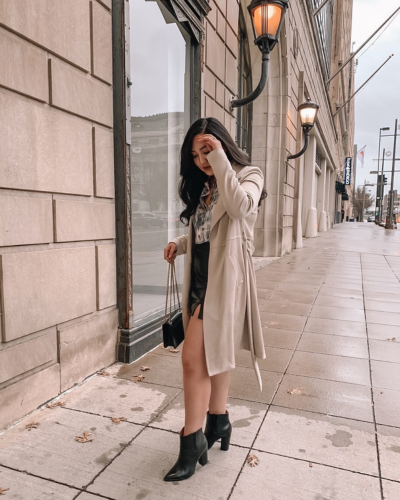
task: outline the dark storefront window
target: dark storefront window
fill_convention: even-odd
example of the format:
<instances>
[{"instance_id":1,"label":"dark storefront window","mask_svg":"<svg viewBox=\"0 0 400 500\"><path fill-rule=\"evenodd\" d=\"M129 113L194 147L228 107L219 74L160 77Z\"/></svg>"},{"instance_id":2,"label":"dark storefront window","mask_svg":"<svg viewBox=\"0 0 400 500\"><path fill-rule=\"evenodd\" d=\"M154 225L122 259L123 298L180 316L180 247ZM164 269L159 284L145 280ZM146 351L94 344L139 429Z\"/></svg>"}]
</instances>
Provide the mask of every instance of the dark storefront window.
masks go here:
<instances>
[{"instance_id":1,"label":"dark storefront window","mask_svg":"<svg viewBox=\"0 0 400 500\"><path fill-rule=\"evenodd\" d=\"M182 206L178 196L179 166L180 149L186 131L190 125L190 109L191 37L161 1L130 0L130 67L132 84L131 89L131 178L132 242L133 307L135 319L141 319L158 312L164 308L167 276L167 265L163 258L163 248L178 235L186 233L187 229L178 221ZM176 259L178 282L183 280L183 259Z\"/></svg>"},{"instance_id":2,"label":"dark storefront window","mask_svg":"<svg viewBox=\"0 0 400 500\"><path fill-rule=\"evenodd\" d=\"M239 23L238 46L238 98L242 98L248 95L252 92L252 85L251 64L249 44L243 11L240 8ZM253 104L237 108L237 117L236 140L239 147L251 157L251 143L252 109Z\"/></svg>"}]
</instances>

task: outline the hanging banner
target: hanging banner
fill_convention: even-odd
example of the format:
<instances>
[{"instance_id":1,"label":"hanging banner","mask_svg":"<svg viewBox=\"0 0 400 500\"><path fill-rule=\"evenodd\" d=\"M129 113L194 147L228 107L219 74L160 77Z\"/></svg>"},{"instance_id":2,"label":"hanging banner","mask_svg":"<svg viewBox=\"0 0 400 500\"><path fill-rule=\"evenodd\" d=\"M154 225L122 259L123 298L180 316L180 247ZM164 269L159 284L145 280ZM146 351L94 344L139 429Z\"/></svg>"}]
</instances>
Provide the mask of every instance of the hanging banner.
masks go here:
<instances>
[{"instance_id":1,"label":"hanging banner","mask_svg":"<svg viewBox=\"0 0 400 500\"><path fill-rule=\"evenodd\" d=\"M353 158L351 157L346 157L345 161L344 170L344 184L347 185L351 185L352 167Z\"/></svg>"}]
</instances>

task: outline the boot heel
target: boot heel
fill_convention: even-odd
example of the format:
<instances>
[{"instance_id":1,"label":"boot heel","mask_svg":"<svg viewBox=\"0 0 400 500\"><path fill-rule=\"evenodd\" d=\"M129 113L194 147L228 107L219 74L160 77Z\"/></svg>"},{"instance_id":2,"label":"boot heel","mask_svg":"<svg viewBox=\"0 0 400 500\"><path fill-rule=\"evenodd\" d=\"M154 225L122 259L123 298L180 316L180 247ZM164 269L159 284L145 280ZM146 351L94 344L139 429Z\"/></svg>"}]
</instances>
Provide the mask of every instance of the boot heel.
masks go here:
<instances>
[{"instance_id":1,"label":"boot heel","mask_svg":"<svg viewBox=\"0 0 400 500\"><path fill-rule=\"evenodd\" d=\"M223 451L227 451L229 450L230 440L230 435L221 438L221 450Z\"/></svg>"},{"instance_id":2,"label":"boot heel","mask_svg":"<svg viewBox=\"0 0 400 500\"><path fill-rule=\"evenodd\" d=\"M199 461L200 465L205 466L208 462L208 450L206 449L204 453L203 453L199 459Z\"/></svg>"}]
</instances>

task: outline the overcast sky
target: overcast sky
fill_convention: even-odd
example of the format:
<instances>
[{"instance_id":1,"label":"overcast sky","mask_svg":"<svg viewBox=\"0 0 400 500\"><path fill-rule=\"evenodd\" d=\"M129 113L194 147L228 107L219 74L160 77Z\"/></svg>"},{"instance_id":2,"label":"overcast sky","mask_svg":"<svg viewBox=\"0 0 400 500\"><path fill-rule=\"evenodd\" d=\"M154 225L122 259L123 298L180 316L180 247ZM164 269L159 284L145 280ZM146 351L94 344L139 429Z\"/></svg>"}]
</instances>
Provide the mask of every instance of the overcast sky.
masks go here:
<instances>
[{"instance_id":1,"label":"overcast sky","mask_svg":"<svg viewBox=\"0 0 400 500\"><path fill-rule=\"evenodd\" d=\"M380 38L376 39L383 30L369 43L367 47L374 43L363 55L365 48L357 55L358 63L355 78L356 89L360 87L368 78L387 58L391 53L396 54L355 97L356 122L355 131L355 142L359 149L366 144L364 169L360 168L358 161L356 185L363 184L365 178L369 182L376 183L376 175L369 175L370 170L377 170L377 161L372 161L378 157L379 128L384 127L391 127L390 131L381 134L394 134L394 125L396 117L400 121L400 11ZM352 38L355 50L362 45L367 38L400 6L400 0L354 0L353 9L353 29ZM393 137L382 138L381 147L385 147L387 151L393 152ZM400 190L400 172L395 174L395 189ZM391 158L385 161L385 170L391 170ZM397 142L397 152L396 157L400 159L400 135ZM390 184L391 174L387 172L388 182ZM400 160L395 168L400 170Z\"/></svg>"}]
</instances>

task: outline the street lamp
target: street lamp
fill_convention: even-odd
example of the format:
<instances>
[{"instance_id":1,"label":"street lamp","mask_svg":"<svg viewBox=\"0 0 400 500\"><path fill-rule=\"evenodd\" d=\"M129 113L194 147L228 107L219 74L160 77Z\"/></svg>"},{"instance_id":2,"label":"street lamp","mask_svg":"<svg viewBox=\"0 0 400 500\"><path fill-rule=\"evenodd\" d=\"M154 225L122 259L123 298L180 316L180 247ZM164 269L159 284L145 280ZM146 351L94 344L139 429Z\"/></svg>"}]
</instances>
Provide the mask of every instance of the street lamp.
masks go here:
<instances>
[{"instance_id":1,"label":"street lamp","mask_svg":"<svg viewBox=\"0 0 400 500\"><path fill-rule=\"evenodd\" d=\"M286 160L288 160L297 158L304 154L309 144L310 132L314 125L316 116L319 108L319 104L313 103L309 97L306 102L302 104L298 107L298 111L300 115L301 126L305 135L305 141L304 146L300 152L294 155L289 155Z\"/></svg>"},{"instance_id":2,"label":"street lamp","mask_svg":"<svg viewBox=\"0 0 400 500\"><path fill-rule=\"evenodd\" d=\"M383 154L382 171L382 176L381 178L379 174L380 166L380 161L381 143L382 131L389 131L391 127L382 127L384 128L380 128L379 135L378 166L377 183L378 187L377 188L377 194L381 193L382 191L382 195L381 198L383 198L383 174L384 156ZM376 222L380 222L381 218L381 210L380 203L382 202L380 198L379 203L378 201L378 195L376 198L376 208L379 210L375 210ZM379 182L379 179L381 179L381 182Z\"/></svg>"},{"instance_id":3,"label":"street lamp","mask_svg":"<svg viewBox=\"0 0 400 500\"><path fill-rule=\"evenodd\" d=\"M274 48L278 41L284 18L285 13L288 7L288 0L252 0L248 8L251 19L254 36L254 42L259 48L262 53L262 69L260 81L256 89L248 96L242 99L238 99L234 100L230 98L231 109L251 103L260 95L266 85L268 73L269 54Z\"/></svg>"}]
</instances>

